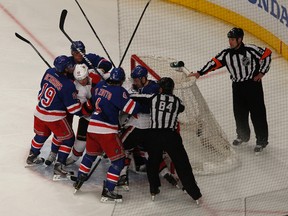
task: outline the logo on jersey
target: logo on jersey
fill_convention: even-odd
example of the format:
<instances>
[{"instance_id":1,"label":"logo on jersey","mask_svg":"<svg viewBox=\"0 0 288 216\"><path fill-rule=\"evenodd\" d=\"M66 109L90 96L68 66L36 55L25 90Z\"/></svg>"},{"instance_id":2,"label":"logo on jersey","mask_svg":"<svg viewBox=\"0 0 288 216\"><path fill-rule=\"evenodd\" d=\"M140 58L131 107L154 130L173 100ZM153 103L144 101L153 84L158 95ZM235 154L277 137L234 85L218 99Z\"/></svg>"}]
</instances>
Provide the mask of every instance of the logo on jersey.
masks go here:
<instances>
[{"instance_id":1,"label":"logo on jersey","mask_svg":"<svg viewBox=\"0 0 288 216\"><path fill-rule=\"evenodd\" d=\"M250 65L251 62L249 58L247 57L243 57L242 60L242 65L246 67L246 66Z\"/></svg>"}]
</instances>

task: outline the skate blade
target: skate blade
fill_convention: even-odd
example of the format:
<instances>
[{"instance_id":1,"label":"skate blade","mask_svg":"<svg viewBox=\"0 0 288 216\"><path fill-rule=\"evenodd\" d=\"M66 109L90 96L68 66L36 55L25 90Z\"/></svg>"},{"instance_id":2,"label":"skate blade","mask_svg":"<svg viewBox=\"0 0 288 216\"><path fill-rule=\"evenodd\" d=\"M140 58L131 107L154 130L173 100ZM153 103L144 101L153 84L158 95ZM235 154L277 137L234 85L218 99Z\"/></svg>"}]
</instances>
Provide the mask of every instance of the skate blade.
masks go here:
<instances>
[{"instance_id":1,"label":"skate blade","mask_svg":"<svg viewBox=\"0 0 288 216\"><path fill-rule=\"evenodd\" d=\"M255 157L256 156L263 154L264 150L264 149L259 150L261 151L256 151L254 150Z\"/></svg>"},{"instance_id":2,"label":"skate blade","mask_svg":"<svg viewBox=\"0 0 288 216\"><path fill-rule=\"evenodd\" d=\"M177 184L174 186L178 189L181 189L181 187Z\"/></svg>"},{"instance_id":3,"label":"skate blade","mask_svg":"<svg viewBox=\"0 0 288 216\"><path fill-rule=\"evenodd\" d=\"M45 159L43 158L38 158L42 161L38 163L33 163L29 164L25 163L27 164L24 166L26 168L40 166L44 165Z\"/></svg>"},{"instance_id":4,"label":"skate blade","mask_svg":"<svg viewBox=\"0 0 288 216\"><path fill-rule=\"evenodd\" d=\"M27 164L23 167L28 168L36 167L42 166L45 164Z\"/></svg>"},{"instance_id":5,"label":"skate blade","mask_svg":"<svg viewBox=\"0 0 288 216\"><path fill-rule=\"evenodd\" d=\"M155 201L155 196L157 195L151 195L151 200L154 201Z\"/></svg>"},{"instance_id":6,"label":"skate blade","mask_svg":"<svg viewBox=\"0 0 288 216\"><path fill-rule=\"evenodd\" d=\"M122 201L122 199L111 199L106 197L102 197L100 201L104 203L115 203L116 202L117 203L121 203Z\"/></svg>"},{"instance_id":7,"label":"skate blade","mask_svg":"<svg viewBox=\"0 0 288 216\"><path fill-rule=\"evenodd\" d=\"M263 151L259 151L261 152L255 152L255 156L259 156L259 155L263 154Z\"/></svg>"},{"instance_id":8,"label":"skate blade","mask_svg":"<svg viewBox=\"0 0 288 216\"><path fill-rule=\"evenodd\" d=\"M121 185L116 187L119 189L123 189L125 191L129 191L129 186L127 185Z\"/></svg>"},{"instance_id":9,"label":"skate blade","mask_svg":"<svg viewBox=\"0 0 288 216\"><path fill-rule=\"evenodd\" d=\"M66 175L54 174L53 177L53 181L61 181L72 180L72 179L74 176L74 172L70 172L70 173Z\"/></svg>"}]
</instances>

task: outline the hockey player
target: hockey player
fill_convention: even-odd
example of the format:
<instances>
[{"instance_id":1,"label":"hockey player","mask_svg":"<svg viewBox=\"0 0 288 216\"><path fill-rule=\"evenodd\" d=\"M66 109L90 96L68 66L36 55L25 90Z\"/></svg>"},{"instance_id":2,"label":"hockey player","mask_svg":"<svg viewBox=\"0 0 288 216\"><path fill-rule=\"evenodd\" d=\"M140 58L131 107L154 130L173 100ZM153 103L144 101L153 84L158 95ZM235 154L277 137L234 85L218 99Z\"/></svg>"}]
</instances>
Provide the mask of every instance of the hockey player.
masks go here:
<instances>
[{"instance_id":1,"label":"hockey player","mask_svg":"<svg viewBox=\"0 0 288 216\"><path fill-rule=\"evenodd\" d=\"M74 65L79 64L85 64L89 69L89 74L91 74L90 77L93 75L93 79L95 83L100 81L102 77L97 74L100 73L105 79L110 76L109 75L109 71L112 67L112 63L105 59L105 58L93 53L90 53L86 54L86 48L83 42L81 41L73 41L70 48L71 50L71 54L70 59ZM45 163L48 167L50 165L56 160L56 156L61 143L55 136L52 140L51 151L45 162ZM67 119L71 126L72 126L73 118L71 115L67 114ZM69 78L74 81L75 79L73 75L73 73L67 75ZM91 65L86 61L82 55L83 53L85 56L92 65ZM98 72L99 73L97 73L94 69L95 67Z\"/></svg>"},{"instance_id":2,"label":"hockey player","mask_svg":"<svg viewBox=\"0 0 288 216\"><path fill-rule=\"evenodd\" d=\"M163 151L167 152L171 159L174 165L179 178L186 192L199 204L202 196L194 177L187 153L183 145L181 136L177 130L177 124L178 114L184 111L184 106L179 98L174 95L173 96L174 82L171 78L165 77L159 80L160 89L159 94L154 95L151 99L151 129L149 132L148 136L153 138L153 142L150 142L147 146L148 154L149 156L147 166L147 174L150 186L150 192L152 196L152 200L154 200L156 194L160 193L159 187L161 186L158 172L160 163L161 163Z\"/></svg>"},{"instance_id":3,"label":"hockey player","mask_svg":"<svg viewBox=\"0 0 288 216\"><path fill-rule=\"evenodd\" d=\"M78 94L77 92L77 97L80 101L82 104L86 102L87 102L87 100L91 99L91 90L92 86L95 86L99 81L96 76L96 80L95 78L95 74L93 73L89 73L88 71L88 67L84 64L77 64L75 67L73 74L75 79L74 83L76 87ZM70 165L70 164L74 163L82 156L86 146L86 134L90 118L90 116L84 116L79 119L78 124L76 139L71 152L71 156L67 158L66 165Z\"/></svg>"},{"instance_id":4,"label":"hockey player","mask_svg":"<svg viewBox=\"0 0 288 216\"><path fill-rule=\"evenodd\" d=\"M131 116L129 120L125 125L125 129L121 136L121 140L123 144L125 151L126 156L125 161L125 166L121 172L120 179L117 185L122 186L125 190L129 190L128 170L133 154L135 164L139 166L145 164L146 167L147 153L145 149L146 142L151 142L151 138L148 137L148 133L150 126L150 115L149 106L142 106L145 108L142 113L138 113L137 115ZM159 85L154 81L148 79L148 72L146 68L138 64L131 73L131 77L133 80L133 85L134 93L141 94L157 94L159 91ZM168 181L173 185L177 185L177 181L169 171L166 165L164 159L160 167L160 174ZM135 155L135 149L140 151L140 153ZM131 94L132 99L134 94Z\"/></svg>"},{"instance_id":5,"label":"hockey player","mask_svg":"<svg viewBox=\"0 0 288 216\"><path fill-rule=\"evenodd\" d=\"M96 69L103 77L105 79L109 78L109 73L108 73L112 67L112 66L111 62L105 59L105 58L93 53L90 53L86 54L86 48L83 42L81 41L73 41L70 48L71 48L71 54L72 56L70 57L74 63L75 64L86 64L90 71L91 73L96 67ZM92 65L91 65L84 59L86 58L89 60ZM101 78L99 75L99 80L100 82ZM94 71L95 75L96 74L98 72ZM82 55L83 54L85 54L85 58ZM78 51L80 49L81 53Z\"/></svg>"},{"instance_id":6,"label":"hockey player","mask_svg":"<svg viewBox=\"0 0 288 216\"><path fill-rule=\"evenodd\" d=\"M68 112L73 115L82 115L81 109L82 107L76 96L77 94L75 86L67 76L67 74L73 72L73 64L67 56L62 55L57 57L54 61L55 68L48 69L43 76L41 83L41 89L38 95L38 103L34 115L34 130L36 134L32 140L29 155L26 161L27 165L39 164L43 163L44 159L38 156L42 147L52 132L61 143L58 153L58 158L54 168L54 176L60 175L58 176L64 177L69 174L63 167L69 154L75 139L73 131L66 118Z\"/></svg>"},{"instance_id":7,"label":"hockey player","mask_svg":"<svg viewBox=\"0 0 288 216\"><path fill-rule=\"evenodd\" d=\"M125 71L121 68L114 68L111 72L108 81L102 81L96 85L92 92L92 103L95 108L90 120L87 132L87 137L86 152L81 162L78 173L78 178L73 187L77 190L80 188L87 176L95 159L104 152L111 161L111 165L108 170L106 178L104 182L101 200L102 202L111 201L122 202L122 196L114 192L114 189L119 178L120 172L124 166L124 160L125 154L118 133L119 126L118 125L119 112L122 111L129 114L135 114L139 111L140 107L137 103L130 98L128 93L122 86L125 79Z\"/></svg>"}]
</instances>

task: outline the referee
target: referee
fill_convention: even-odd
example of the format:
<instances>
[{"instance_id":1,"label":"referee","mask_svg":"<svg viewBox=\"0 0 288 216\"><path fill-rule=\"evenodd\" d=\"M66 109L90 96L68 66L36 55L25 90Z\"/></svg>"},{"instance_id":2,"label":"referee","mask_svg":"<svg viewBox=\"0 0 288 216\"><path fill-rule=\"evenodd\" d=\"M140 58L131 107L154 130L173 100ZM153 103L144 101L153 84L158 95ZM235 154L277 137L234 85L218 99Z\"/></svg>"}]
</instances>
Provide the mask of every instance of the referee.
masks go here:
<instances>
[{"instance_id":1,"label":"referee","mask_svg":"<svg viewBox=\"0 0 288 216\"><path fill-rule=\"evenodd\" d=\"M162 160L163 151L167 152L174 164L178 176L185 190L196 202L198 204L200 203L201 193L195 180L186 150L184 148L180 134L176 131L178 114L184 111L184 106L179 98L174 95L173 96L174 82L171 78L166 77L159 79L160 93L153 96L151 100L151 129L149 132L149 137L153 137L153 141L146 145L149 157L147 164L147 174L150 186L150 191L153 201L156 194L160 193L159 187L161 186L159 175L159 166Z\"/></svg>"},{"instance_id":2,"label":"referee","mask_svg":"<svg viewBox=\"0 0 288 216\"><path fill-rule=\"evenodd\" d=\"M271 50L267 48L264 49L254 45L248 45L243 43L244 31L240 28L233 27L227 34L229 41L230 48L224 49L204 66L203 68L196 73L191 73L190 76L194 76L197 78L209 72L226 66L230 74L230 77L232 81L233 99L233 108L236 125L237 138L233 141L233 145L237 146L244 142L248 142L250 138L249 115L250 114L256 137L256 146L253 151L256 153L261 152L268 144L268 128L262 83L263 76L269 71L271 62Z\"/></svg>"}]
</instances>

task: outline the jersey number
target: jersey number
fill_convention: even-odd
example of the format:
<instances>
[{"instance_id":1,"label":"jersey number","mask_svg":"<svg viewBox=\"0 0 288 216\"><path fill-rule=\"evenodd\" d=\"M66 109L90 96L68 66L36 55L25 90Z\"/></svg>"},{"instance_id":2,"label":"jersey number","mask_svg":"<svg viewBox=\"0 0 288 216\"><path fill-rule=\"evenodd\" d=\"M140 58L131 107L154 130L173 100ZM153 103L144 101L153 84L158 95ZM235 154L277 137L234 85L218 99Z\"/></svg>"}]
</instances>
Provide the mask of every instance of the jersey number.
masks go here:
<instances>
[{"instance_id":1,"label":"jersey number","mask_svg":"<svg viewBox=\"0 0 288 216\"><path fill-rule=\"evenodd\" d=\"M45 83L42 88L40 95L39 93L38 99L39 99L41 104L43 107L47 107L50 106L56 94L56 92L54 88L50 87L47 88L48 84L46 83Z\"/></svg>"},{"instance_id":2,"label":"jersey number","mask_svg":"<svg viewBox=\"0 0 288 216\"><path fill-rule=\"evenodd\" d=\"M165 111L166 110L167 112L167 109L170 114L172 111L172 109L173 103L169 103L167 106L165 101L160 101L159 106L159 110L161 111Z\"/></svg>"},{"instance_id":3,"label":"jersey number","mask_svg":"<svg viewBox=\"0 0 288 216\"><path fill-rule=\"evenodd\" d=\"M99 104L101 100L101 98L97 98L96 102L95 103L95 109L96 113L101 113L102 111L100 107L99 108Z\"/></svg>"}]
</instances>

